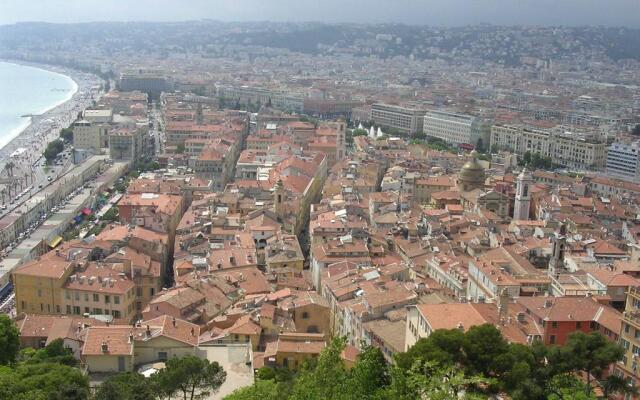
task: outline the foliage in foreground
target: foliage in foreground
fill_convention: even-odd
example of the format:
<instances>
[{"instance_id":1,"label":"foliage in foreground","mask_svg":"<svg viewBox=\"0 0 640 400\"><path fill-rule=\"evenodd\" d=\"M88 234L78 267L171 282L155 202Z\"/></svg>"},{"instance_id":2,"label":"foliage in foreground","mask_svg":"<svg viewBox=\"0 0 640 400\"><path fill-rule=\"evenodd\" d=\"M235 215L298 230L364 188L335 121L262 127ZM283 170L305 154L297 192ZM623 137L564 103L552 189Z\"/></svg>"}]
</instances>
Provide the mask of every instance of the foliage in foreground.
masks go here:
<instances>
[{"instance_id":1,"label":"foliage in foreground","mask_svg":"<svg viewBox=\"0 0 640 400\"><path fill-rule=\"evenodd\" d=\"M471 328L465 334L459 330L442 330L434 332L430 337L419 341L407 352L397 354L395 366L388 365L379 349L365 346L353 368L347 370L340 357L345 340L336 340L322 352L318 359L305 365L297 374L286 373L282 370L261 369L257 375L256 383L252 386L240 389L225 398L225 400L270 400L327 399L344 400L367 399L377 400L442 399L487 399L498 393L508 393L513 400L540 400L544 399L567 400L594 400L592 379L579 379L580 373L599 378L608 394L626 391L628 382L614 376L602 380L603 373L610 364L622 357L623 349L598 334L574 333L564 346L546 346L540 343L529 346L508 343L493 325L482 325Z\"/></svg>"}]
</instances>

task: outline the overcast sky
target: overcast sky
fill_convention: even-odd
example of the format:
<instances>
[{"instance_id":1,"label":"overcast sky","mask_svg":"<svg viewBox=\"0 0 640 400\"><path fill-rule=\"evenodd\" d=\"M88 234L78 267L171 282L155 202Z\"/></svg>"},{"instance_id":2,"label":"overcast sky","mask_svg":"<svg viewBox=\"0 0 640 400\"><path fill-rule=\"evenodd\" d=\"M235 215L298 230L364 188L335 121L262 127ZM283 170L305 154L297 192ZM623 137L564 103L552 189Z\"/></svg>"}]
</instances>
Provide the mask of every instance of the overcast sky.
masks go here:
<instances>
[{"instance_id":1,"label":"overcast sky","mask_svg":"<svg viewBox=\"0 0 640 400\"><path fill-rule=\"evenodd\" d=\"M0 0L0 25L24 21L73 22L100 21L169 21L201 19L205 18L228 21L253 21L260 20L285 21L359 22L395 22L444 26L489 23L505 25L599 25L640 27L640 0Z\"/></svg>"}]
</instances>

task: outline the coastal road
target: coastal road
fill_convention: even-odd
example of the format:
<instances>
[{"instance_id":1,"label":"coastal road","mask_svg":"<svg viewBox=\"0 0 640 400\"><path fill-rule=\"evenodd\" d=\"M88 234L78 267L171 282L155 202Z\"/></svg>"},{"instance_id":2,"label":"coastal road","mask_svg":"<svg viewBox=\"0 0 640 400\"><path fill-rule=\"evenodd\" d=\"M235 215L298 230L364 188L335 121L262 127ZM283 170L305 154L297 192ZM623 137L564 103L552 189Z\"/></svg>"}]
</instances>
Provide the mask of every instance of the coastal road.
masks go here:
<instances>
[{"instance_id":1,"label":"coastal road","mask_svg":"<svg viewBox=\"0 0 640 400\"><path fill-rule=\"evenodd\" d=\"M0 207L5 209L0 209L0 218L21 205L30 198L41 190L49 185L73 167L71 160L71 150L70 146L66 146L64 150L54 162L50 165L46 165L44 157L38 158L31 167L21 166L21 170L13 173L22 177L23 185L16 188L19 193L27 192L23 195L18 196L12 193L12 196L4 198L4 204L0 198ZM29 170L29 177L24 179L25 170Z\"/></svg>"}]
</instances>

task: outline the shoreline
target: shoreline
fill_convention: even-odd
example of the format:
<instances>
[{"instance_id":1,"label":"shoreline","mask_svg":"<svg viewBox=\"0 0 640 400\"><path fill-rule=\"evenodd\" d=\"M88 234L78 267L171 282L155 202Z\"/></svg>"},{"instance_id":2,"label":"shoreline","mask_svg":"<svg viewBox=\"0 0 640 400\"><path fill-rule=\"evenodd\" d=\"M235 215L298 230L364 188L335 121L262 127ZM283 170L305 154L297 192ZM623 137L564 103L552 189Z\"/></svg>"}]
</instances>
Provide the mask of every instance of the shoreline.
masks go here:
<instances>
[{"instance_id":1,"label":"shoreline","mask_svg":"<svg viewBox=\"0 0 640 400\"><path fill-rule=\"evenodd\" d=\"M92 105L93 101L98 100L102 94L99 88L103 81L95 75L59 66L12 60L0 59L0 61L16 65L36 68L57 74L62 75L73 82L74 89L67 98L28 118L26 123L14 129L8 142L0 147L0 173L4 171L4 166L9 160L11 155L17 150L23 148L27 151L20 157L11 160L18 164L19 168L31 168L34 162L40 158L47 144L59 136L61 130L75 121L79 112Z\"/></svg>"}]
</instances>

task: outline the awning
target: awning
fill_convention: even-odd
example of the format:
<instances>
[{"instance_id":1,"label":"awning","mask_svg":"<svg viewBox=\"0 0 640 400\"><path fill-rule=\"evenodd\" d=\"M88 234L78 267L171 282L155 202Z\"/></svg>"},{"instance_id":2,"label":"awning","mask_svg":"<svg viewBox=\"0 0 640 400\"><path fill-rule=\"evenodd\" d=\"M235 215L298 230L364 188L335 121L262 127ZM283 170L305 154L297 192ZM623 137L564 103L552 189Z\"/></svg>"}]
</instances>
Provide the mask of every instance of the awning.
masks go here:
<instances>
[{"instance_id":1,"label":"awning","mask_svg":"<svg viewBox=\"0 0 640 400\"><path fill-rule=\"evenodd\" d=\"M58 246L62 241L64 239L60 236L55 236L49 243L49 247L54 248Z\"/></svg>"},{"instance_id":2,"label":"awning","mask_svg":"<svg viewBox=\"0 0 640 400\"><path fill-rule=\"evenodd\" d=\"M89 208L85 208L82 210L82 214L86 215L90 215L92 214L92 210Z\"/></svg>"}]
</instances>

